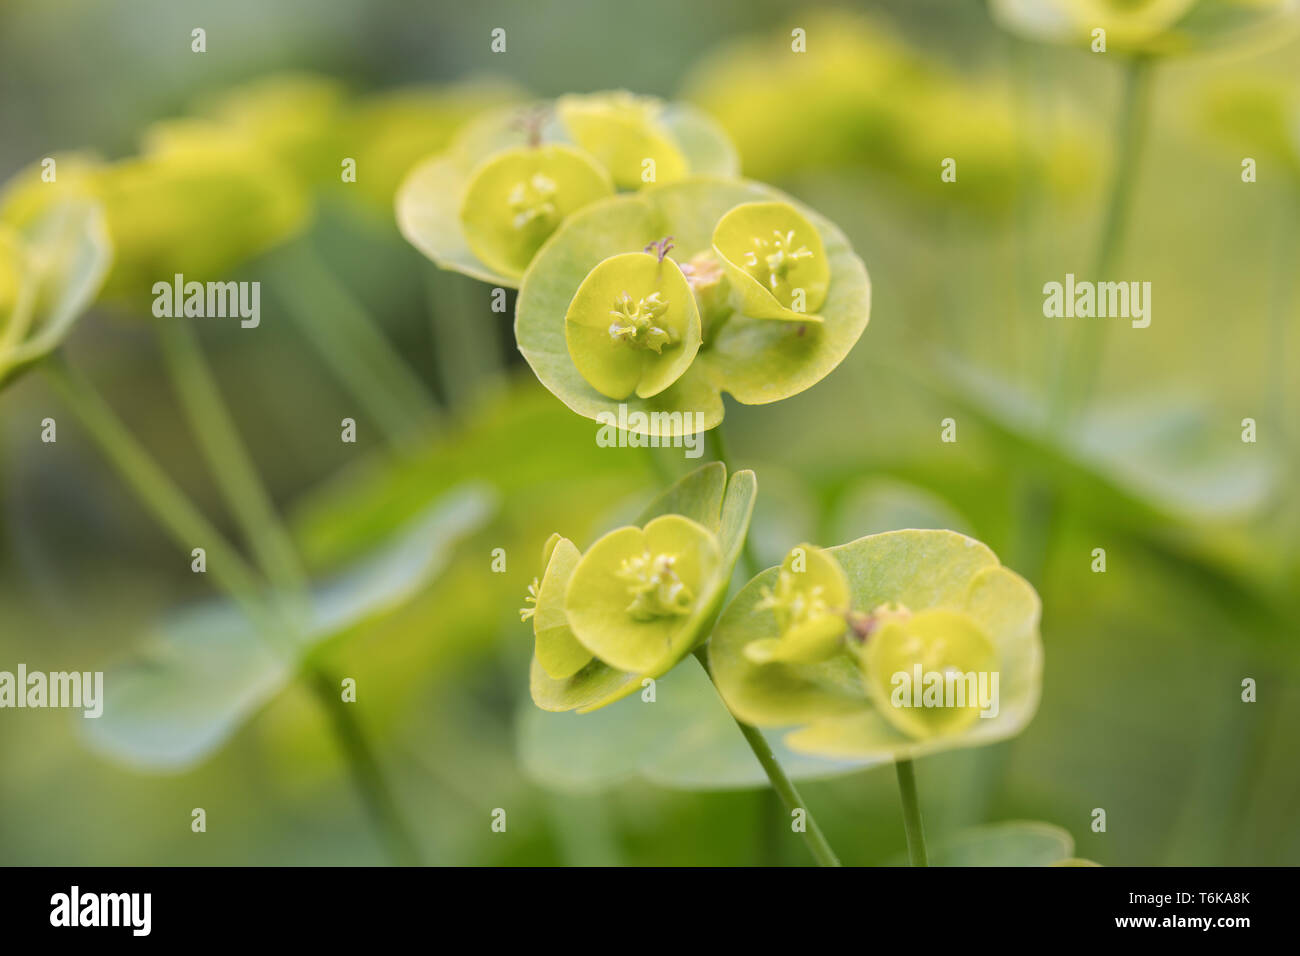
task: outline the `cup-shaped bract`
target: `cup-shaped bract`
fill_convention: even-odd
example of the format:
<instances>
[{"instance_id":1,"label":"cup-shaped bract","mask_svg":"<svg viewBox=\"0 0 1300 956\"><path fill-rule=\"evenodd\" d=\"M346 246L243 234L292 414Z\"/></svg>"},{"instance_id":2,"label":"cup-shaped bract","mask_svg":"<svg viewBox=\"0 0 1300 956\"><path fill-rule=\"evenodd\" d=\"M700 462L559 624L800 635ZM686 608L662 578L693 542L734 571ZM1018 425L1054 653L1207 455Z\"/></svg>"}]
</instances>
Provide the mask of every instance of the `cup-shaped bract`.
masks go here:
<instances>
[{"instance_id":1,"label":"cup-shaped bract","mask_svg":"<svg viewBox=\"0 0 1300 956\"><path fill-rule=\"evenodd\" d=\"M796 663L815 663L830 658L840 651L849 627L847 616L851 606L851 597L847 578L837 562L823 550L807 543L791 550L778 570L776 582L763 588L759 604L772 612L777 624L778 636L759 639L746 645L743 651L749 659L757 663L780 661Z\"/></svg>"},{"instance_id":2,"label":"cup-shaped bract","mask_svg":"<svg viewBox=\"0 0 1300 956\"><path fill-rule=\"evenodd\" d=\"M482 113L529 99L520 88L500 80L475 80L444 86L420 86L399 88L357 98L345 118L346 155L356 160L358 176L347 192L392 225L394 200L401 182L414 165L435 152L446 150L459 130Z\"/></svg>"},{"instance_id":3,"label":"cup-shaped bract","mask_svg":"<svg viewBox=\"0 0 1300 956\"><path fill-rule=\"evenodd\" d=\"M504 275L520 277L539 248L567 216L594 201L612 195L613 189L604 170L579 150L560 145L509 148L488 158L472 173L462 201L460 220L469 249L488 267Z\"/></svg>"},{"instance_id":4,"label":"cup-shaped bract","mask_svg":"<svg viewBox=\"0 0 1300 956\"><path fill-rule=\"evenodd\" d=\"M720 546L713 532L681 515L662 515L643 526L618 528L598 540L581 558L568 582L564 607L576 638L602 660L618 669L643 673L662 671L665 658L678 658L699 640L695 632L697 611L709 600L709 587L716 579L721 560Z\"/></svg>"},{"instance_id":5,"label":"cup-shaped bract","mask_svg":"<svg viewBox=\"0 0 1300 956\"><path fill-rule=\"evenodd\" d=\"M730 210L719 221L713 233L713 248L724 267L745 313L751 317L820 322L821 318L815 314L825 300L830 277L830 271L822 241L815 227L789 203L771 201L743 203Z\"/></svg>"},{"instance_id":6,"label":"cup-shaped bract","mask_svg":"<svg viewBox=\"0 0 1300 956\"><path fill-rule=\"evenodd\" d=\"M43 358L59 346L98 293L112 260L112 249L100 207L90 202L74 200L58 203L36 215L21 229L0 222L0 387L24 369Z\"/></svg>"},{"instance_id":7,"label":"cup-shaped bract","mask_svg":"<svg viewBox=\"0 0 1300 956\"><path fill-rule=\"evenodd\" d=\"M957 532L910 530L873 535L826 550L825 556L840 566L847 581L851 607L846 613L847 635L807 655L778 657L766 650L782 639L782 623L770 596L779 592L783 568L764 571L744 587L722 614L709 647L710 665L722 696L737 718L762 727L791 728L784 741L795 751L833 759L905 759L943 750L991 743L1018 734L1034 715L1040 695L1042 663L1039 596L1024 579L1002 566L986 546Z\"/></svg>"},{"instance_id":8,"label":"cup-shaped bract","mask_svg":"<svg viewBox=\"0 0 1300 956\"><path fill-rule=\"evenodd\" d=\"M569 625L565 609L565 593L570 579L582 556L572 541L554 533L543 550L543 576L531 586L528 600L534 606L520 610L524 620L532 618L535 638L534 653L538 663L550 678L561 680L571 677L592 661L593 654L578 641Z\"/></svg>"},{"instance_id":9,"label":"cup-shaped bract","mask_svg":"<svg viewBox=\"0 0 1300 956\"><path fill-rule=\"evenodd\" d=\"M690 171L689 159L675 141L670 128L664 121L665 103L657 98L637 95L626 91L616 91L609 93L563 96L556 102L556 113L567 134L608 170L616 186L621 190L637 189L648 183L667 183L683 179Z\"/></svg>"},{"instance_id":10,"label":"cup-shaped bract","mask_svg":"<svg viewBox=\"0 0 1300 956\"><path fill-rule=\"evenodd\" d=\"M440 267L504 287L518 288L526 263L517 255L485 261L481 244L471 243L466 213L482 221L490 214L473 210L469 190L492 159L550 147L579 155L603 172L608 192L618 189L634 189L691 175L735 176L739 169L735 151L719 126L695 107L625 94L589 94L494 109L467 124L445 150L420 162L410 171L397 192L396 219L403 236ZM507 197L521 182L520 199L527 205L546 206L526 177L509 182ZM532 237L542 232L542 222L554 225L563 217L551 216L543 220L532 219ZM566 214L579 205L572 201L565 206ZM635 177L628 173L635 160ZM498 226L514 217L501 217Z\"/></svg>"},{"instance_id":11,"label":"cup-shaped bract","mask_svg":"<svg viewBox=\"0 0 1300 956\"><path fill-rule=\"evenodd\" d=\"M1224 44L1257 41L1280 43L1300 30L1300 4L1293 0L992 0L990 8L995 20L1005 28L1033 39L1085 48L1158 56L1186 54Z\"/></svg>"},{"instance_id":12,"label":"cup-shaped bract","mask_svg":"<svg viewBox=\"0 0 1300 956\"><path fill-rule=\"evenodd\" d=\"M829 374L847 355L866 327L870 309L870 282L865 267L837 226L769 187L742 181L693 178L596 203L570 217L540 251L524 277L516 307L515 332L519 348L541 382L572 410L593 420L614 421L634 432L665 437L714 428L723 419L722 391L747 405L779 401L807 389ZM584 376L571 350L566 317L584 282L602 262L622 254L638 252L666 237L672 237L674 258L696 293L703 337L693 362L668 387L649 395L643 390L624 399L613 398ZM789 205L815 230L828 275L817 321L776 321L751 315L713 249L717 222L738 206L749 203Z\"/></svg>"},{"instance_id":13,"label":"cup-shaped bract","mask_svg":"<svg viewBox=\"0 0 1300 956\"><path fill-rule=\"evenodd\" d=\"M707 637L721 606L748 528L755 491L753 472L740 471L727 480L725 468L715 462L687 475L653 502L633 525L610 530L581 555L569 540L554 535L544 548L545 573L533 586L522 616L533 619L535 650L530 676L531 695L541 710L589 712L637 691L645 679L660 677Z\"/></svg>"},{"instance_id":14,"label":"cup-shaped bract","mask_svg":"<svg viewBox=\"0 0 1300 956\"><path fill-rule=\"evenodd\" d=\"M565 338L571 358L583 378L602 394L613 399L623 399L634 393L643 399L656 395L680 378L694 359L701 343L701 322L693 290L675 261L647 253L622 253L600 262L582 282L565 314Z\"/></svg>"},{"instance_id":15,"label":"cup-shaped bract","mask_svg":"<svg viewBox=\"0 0 1300 956\"><path fill-rule=\"evenodd\" d=\"M997 657L990 639L976 621L964 612L931 608L915 614L905 613L885 614L879 626L871 631L859 653L860 665L868 691L879 704L877 710L889 723L912 738L926 738L963 730L980 717L979 676L997 673ZM947 676L962 680L953 684L953 699L945 699ZM973 688L964 681L967 674L977 675ZM923 706L914 706L918 698Z\"/></svg>"}]
</instances>

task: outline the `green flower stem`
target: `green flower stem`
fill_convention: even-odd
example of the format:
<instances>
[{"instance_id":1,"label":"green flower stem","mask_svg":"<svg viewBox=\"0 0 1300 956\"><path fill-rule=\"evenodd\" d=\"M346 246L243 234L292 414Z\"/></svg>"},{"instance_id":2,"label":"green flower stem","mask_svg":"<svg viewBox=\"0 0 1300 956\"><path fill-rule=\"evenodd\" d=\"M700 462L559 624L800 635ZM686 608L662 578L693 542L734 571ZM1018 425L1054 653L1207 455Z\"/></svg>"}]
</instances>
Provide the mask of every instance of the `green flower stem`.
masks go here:
<instances>
[{"instance_id":1,"label":"green flower stem","mask_svg":"<svg viewBox=\"0 0 1300 956\"><path fill-rule=\"evenodd\" d=\"M733 719L768 777L773 789L790 813L799 808L805 812L806 828L802 835L809 851L820 866L836 867L841 864L794 785L778 762L765 738L757 728L740 720L733 715ZM694 650L694 655L716 687L708 662L706 649L703 645Z\"/></svg>"},{"instance_id":2,"label":"green flower stem","mask_svg":"<svg viewBox=\"0 0 1300 956\"><path fill-rule=\"evenodd\" d=\"M438 410L431 395L356 300L301 241L277 254L291 285L282 299L288 313L335 374L394 445L403 446L434 426L438 419Z\"/></svg>"},{"instance_id":3,"label":"green flower stem","mask_svg":"<svg viewBox=\"0 0 1300 956\"><path fill-rule=\"evenodd\" d=\"M502 377L504 372L501 320L512 313L495 314L486 309L489 298L481 283L473 282L462 276L447 273L430 264L425 265L425 282L437 374L446 406L454 411L465 408L489 385Z\"/></svg>"},{"instance_id":4,"label":"green flower stem","mask_svg":"<svg viewBox=\"0 0 1300 956\"><path fill-rule=\"evenodd\" d=\"M1124 234L1149 112L1151 65L1145 57L1135 56L1126 62L1117 132L1115 161L1103 225L1089 281L1106 281L1116 261ZM1094 386L1111 322L1084 319L1076 328L1054 374L1049 413L1049 427L1054 430L1067 423L1086 403Z\"/></svg>"},{"instance_id":5,"label":"green flower stem","mask_svg":"<svg viewBox=\"0 0 1300 956\"><path fill-rule=\"evenodd\" d=\"M221 491L260 565L275 589L287 595L300 595L306 590L306 578L290 536L276 512L233 422L192 328L184 320L163 320L156 327L166 365L192 428Z\"/></svg>"},{"instance_id":6,"label":"green flower stem","mask_svg":"<svg viewBox=\"0 0 1300 956\"><path fill-rule=\"evenodd\" d=\"M243 558L210 523L132 435L89 381L69 366L56 359L44 363L45 372L63 399L78 417L102 452L146 509L150 511L177 544L187 553L195 547L203 547L209 558L208 566L217 585L236 602L265 633L277 633L267 612L259 579Z\"/></svg>"},{"instance_id":7,"label":"green flower stem","mask_svg":"<svg viewBox=\"0 0 1300 956\"><path fill-rule=\"evenodd\" d=\"M728 478L735 472L729 455L722 423L705 433L713 459L724 465ZM747 578L752 578L764 569L753 549L752 543L748 532L742 544L741 563Z\"/></svg>"},{"instance_id":8,"label":"green flower stem","mask_svg":"<svg viewBox=\"0 0 1300 956\"><path fill-rule=\"evenodd\" d=\"M355 783L378 830L382 834L392 859L400 865L417 866L421 863L417 842L405 822L392 792L386 783L378 760L350 707L343 703L339 695L340 682L316 663L306 668L305 677L332 722L336 737L344 750Z\"/></svg>"},{"instance_id":9,"label":"green flower stem","mask_svg":"<svg viewBox=\"0 0 1300 956\"><path fill-rule=\"evenodd\" d=\"M929 864L916 786L913 761L909 759L895 762L902 806L908 848L909 860L912 866L928 866Z\"/></svg>"},{"instance_id":10,"label":"green flower stem","mask_svg":"<svg viewBox=\"0 0 1300 956\"><path fill-rule=\"evenodd\" d=\"M193 332L184 322L164 320L157 328L167 366L194 433L200 443L218 485L274 588L296 605L305 600L307 581L291 537L280 519L228 411ZM361 795L395 862L401 865L419 865L417 846L401 817L394 795L386 784L379 765L347 703L339 695L339 682L327 674L320 663L310 658L304 663L304 674L327 713Z\"/></svg>"}]
</instances>

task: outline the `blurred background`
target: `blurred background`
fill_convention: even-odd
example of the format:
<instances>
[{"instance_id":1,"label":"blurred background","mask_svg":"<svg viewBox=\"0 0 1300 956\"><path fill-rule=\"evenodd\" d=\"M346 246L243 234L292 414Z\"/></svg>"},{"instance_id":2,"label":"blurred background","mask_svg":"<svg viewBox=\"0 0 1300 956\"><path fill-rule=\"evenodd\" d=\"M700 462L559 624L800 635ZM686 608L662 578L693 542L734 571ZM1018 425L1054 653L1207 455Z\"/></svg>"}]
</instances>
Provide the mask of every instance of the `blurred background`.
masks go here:
<instances>
[{"instance_id":1,"label":"blurred background","mask_svg":"<svg viewBox=\"0 0 1300 956\"><path fill-rule=\"evenodd\" d=\"M823 6L758 0L430 4L385 0L233 0L217 5L155 0L9 0L0 7L0 181L47 156L87 151L111 161L134 154L156 124L198 114L236 116L292 149L311 210L294 236L238 266L231 278L263 280L262 327L197 320L204 348L246 443L313 572L339 567L458 487L485 489L491 514L460 536L412 600L327 642L319 659L359 687L356 715L430 864L806 864L776 802L746 768L723 780L553 752L569 736L538 724L526 687L532 636L517 614L547 536L557 529L583 546L688 465L677 453L597 448L594 428L544 390L515 351L508 315L492 313L486 286L438 271L396 233L390 201L402 174L486 104L614 87L696 102L734 135L745 174L774 183L839 223L867 264L875 290L870 326L844 364L814 389L771 407L728 406L725 427L734 462L758 471L757 551L769 564L802 539L829 546L893 527L953 527L982 539L1041 590L1046 667L1040 713L1017 740L923 759L917 772L930 839L939 844L978 824L1037 819L1070 832L1076 854L1108 865L1299 863L1300 509L1295 266L1300 249L1300 41L1162 61L1151 70L1149 119L1124 237L1110 275L1090 276L1112 169L1123 68L1119 57L1033 43L1000 29L982 2L922 0ZM0 712L0 862L7 864L376 864L387 860L323 710L304 681L290 680L195 766L150 772L89 746L81 716L51 710ZM36 373L0 395L0 670L112 670L169 611L210 594ZM65 350L170 473L232 537L237 535L162 368L145 301L101 305L81 321ZM1044 411L1067 321L1042 316L1042 285L1065 276L1152 282L1152 326L1113 325L1088 411L1069 427L1047 426ZM905 842L892 772L879 768L810 778L800 788L835 848L848 863L896 862ZM419 442L389 442L381 406L365 406L340 382L322 345L360 309L408 364L422 422ZM337 156L359 156L357 191L338 186ZM958 183L940 183L940 160L958 158ZM58 419L58 444L38 440L43 417ZM807 30L808 54L789 54L792 28ZM488 52L492 28L507 28L507 53ZM357 419L357 443L339 442L341 418ZM208 833L191 833L191 808L207 809ZM1242 183L1242 157L1258 159L1258 182ZM192 28L206 29L207 53L190 52ZM493 808L508 810L508 832L491 831ZM1242 679L1257 681L1257 703L1241 703ZM1107 833L1091 831L1094 807L1107 810ZM504 574L489 571L495 547L509 558ZM956 421L957 442L939 441L945 418ZM1244 418L1256 420L1258 441L1242 442ZM1094 548L1106 549L1106 573L1093 573Z\"/></svg>"}]
</instances>

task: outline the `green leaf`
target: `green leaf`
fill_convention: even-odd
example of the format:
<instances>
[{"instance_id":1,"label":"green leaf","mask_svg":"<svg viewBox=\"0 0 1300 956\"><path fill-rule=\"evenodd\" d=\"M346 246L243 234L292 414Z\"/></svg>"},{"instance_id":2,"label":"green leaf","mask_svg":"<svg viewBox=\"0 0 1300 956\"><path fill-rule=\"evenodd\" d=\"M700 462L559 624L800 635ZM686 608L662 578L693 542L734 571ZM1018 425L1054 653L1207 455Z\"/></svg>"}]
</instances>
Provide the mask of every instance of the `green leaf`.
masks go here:
<instances>
[{"instance_id":1,"label":"green leaf","mask_svg":"<svg viewBox=\"0 0 1300 956\"><path fill-rule=\"evenodd\" d=\"M1113 512L1120 494L1126 504L1156 515L1205 518L1239 516L1259 507L1275 488L1281 470L1279 462L1258 446L1221 440L1224 423L1216 421L1216 412L1200 396L1178 393L1151 394L1095 403L1080 421L1065 429L1048 430L1043 414L1044 404L1023 390L996 379L991 372L954 359L943 362L945 374L939 389L1019 446L1089 484L1085 503L1095 503L1102 512ZM1134 416L1132 408L1141 406L1143 414Z\"/></svg>"},{"instance_id":2,"label":"green leaf","mask_svg":"<svg viewBox=\"0 0 1300 956\"><path fill-rule=\"evenodd\" d=\"M1034 867L1067 865L1074 850L1074 841L1069 832L1060 827L1043 822L1015 821L975 827L960 832L949 838L938 841L928 849L931 866L960 867ZM907 861L901 855L894 863L903 864Z\"/></svg>"},{"instance_id":3,"label":"green leaf","mask_svg":"<svg viewBox=\"0 0 1300 956\"><path fill-rule=\"evenodd\" d=\"M696 469L684 476L656 497L642 512L637 522L642 525L656 517L667 514L678 514L686 517L717 533L727 479L725 466L719 462L711 462Z\"/></svg>"},{"instance_id":4,"label":"green leaf","mask_svg":"<svg viewBox=\"0 0 1300 956\"><path fill-rule=\"evenodd\" d=\"M703 790L767 787L768 780L701 668L692 665L680 667L656 681L654 703L646 702L637 694L587 715L545 713L535 708L523 708L517 720L518 750L524 770L542 785L566 791L586 792L603 790L636 777L668 788ZM768 735L777 759L792 779L825 778L857 771L871 763L828 761L797 754L784 747L777 735ZM631 690L640 690L639 680Z\"/></svg>"},{"instance_id":5,"label":"green leaf","mask_svg":"<svg viewBox=\"0 0 1300 956\"><path fill-rule=\"evenodd\" d=\"M90 746L133 767L179 771L202 760L237 730L240 725L293 678L293 664L260 638L240 608L227 601L211 601L175 614L165 621L130 662L109 672L104 679L104 714L84 727Z\"/></svg>"},{"instance_id":6,"label":"green leaf","mask_svg":"<svg viewBox=\"0 0 1300 956\"><path fill-rule=\"evenodd\" d=\"M999 672L998 712L958 731L920 740L893 726L872 702L851 650L820 663L756 662L745 652L748 644L781 636L776 616L762 598L777 584L779 569L764 570L738 593L719 620L710 647L710 661L719 689L731 710L741 719L762 727L795 727L784 739L793 750L831 758L885 757L900 759L953 748L980 745L1020 733L1038 707L1043 653L1037 629L1041 605L1035 592L1021 577L1000 566L995 555L978 541L950 531L905 530L869 536L826 550L842 567L849 581L853 610L864 613L890 603L904 604L913 614L937 608L967 616L991 640Z\"/></svg>"},{"instance_id":7,"label":"green leaf","mask_svg":"<svg viewBox=\"0 0 1300 956\"><path fill-rule=\"evenodd\" d=\"M86 727L90 746L125 763L144 768L181 770L205 758L293 679L310 649L399 606L430 582L444 567L458 541L481 526L494 511L494 500L481 488L469 486L450 493L382 546L311 592L308 625L296 643L269 640L232 602L212 601L174 613L149 636L139 654L105 676L105 713Z\"/></svg>"},{"instance_id":8,"label":"green leaf","mask_svg":"<svg viewBox=\"0 0 1300 956\"><path fill-rule=\"evenodd\" d=\"M451 557L457 543L484 525L497 507L493 493L483 485L466 485L448 492L369 555L353 562L347 569L312 589L310 624L307 639L309 643L320 641L401 605L442 571Z\"/></svg>"},{"instance_id":9,"label":"green leaf","mask_svg":"<svg viewBox=\"0 0 1300 956\"><path fill-rule=\"evenodd\" d=\"M837 227L815 213L791 203L817 229L831 273L827 297L819 311L823 323L772 322L735 312L726 317L701 346L694 362L673 385L652 397L616 401L601 394L584 379L568 350L564 319L570 304L588 274L602 261L620 253L638 251L666 236L674 237L674 257L681 263L712 250L714 226L725 213L741 203L760 201L792 202L785 195L759 184L699 178L646 189L634 196L622 196L594 203L568 219L540 251L522 280L514 329L520 350L542 383L576 413L596 420L603 413L618 417L620 403L647 418L630 422L630 429L644 434L670 436L716 427L724 415L721 394L724 390L745 404L760 404L784 399L815 385L841 362L864 331L870 312L870 282L865 268Z\"/></svg>"}]
</instances>

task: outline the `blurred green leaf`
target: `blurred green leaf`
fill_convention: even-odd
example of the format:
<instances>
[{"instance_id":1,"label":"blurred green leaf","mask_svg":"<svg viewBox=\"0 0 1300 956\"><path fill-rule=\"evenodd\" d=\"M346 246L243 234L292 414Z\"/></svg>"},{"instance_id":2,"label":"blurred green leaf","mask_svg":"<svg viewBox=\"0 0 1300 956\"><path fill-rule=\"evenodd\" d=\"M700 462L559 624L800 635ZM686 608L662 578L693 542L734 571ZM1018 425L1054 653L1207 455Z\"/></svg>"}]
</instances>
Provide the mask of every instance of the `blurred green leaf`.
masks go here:
<instances>
[{"instance_id":1,"label":"blurred green leaf","mask_svg":"<svg viewBox=\"0 0 1300 956\"><path fill-rule=\"evenodd\" d=\"M518 750L523 767L535 780L546 786L569 791L599 791L636 776L671 788L709 790L768 786L768 779L702 669L689 661L656 681L654 703L644 701L636 694L588 715L547 713L532 707L522 708L518 718ZM829 761L794 754L775 736L768 741L786 772L794 779L822 778L853 772L870 763Z\"/></svg>"},{"instance_id":2,"label":"blurred green leaf","mask_svg":"<svg viewBox=\"0 0 1300 956\"><path fill-rule=\"evenodd\" d=\"M178 771L202 760L227 739L234 730L291 681L312 648L398 606L435 577L447 563L457 542L487 520L494 508L493 498L480 487L464 487L446 496L376 552L368 554L310 593L308 624L297 641L268 640L238 607L226 601L212 601L177 613L161 624L136 657L105 676L104 715L86 725L87 740L94 748L133 766Z\"/></svg>"},{"instance_id":3,"label":"blurred green leaf","mask_svg":"<svg viewBox=\"0 0 1300 956\"><path fill-rule=\"evenodd\" d=\"M1070 858L1074 850L1074 841L1069 832L1057 826L1042 822L1016 821L974 827L937 842L929 848L931 866L960 867L1033 867L1061 865ZM906 856L900 856L890 862L896 865L906 865Z\"/></svg>"}]
</instances>

